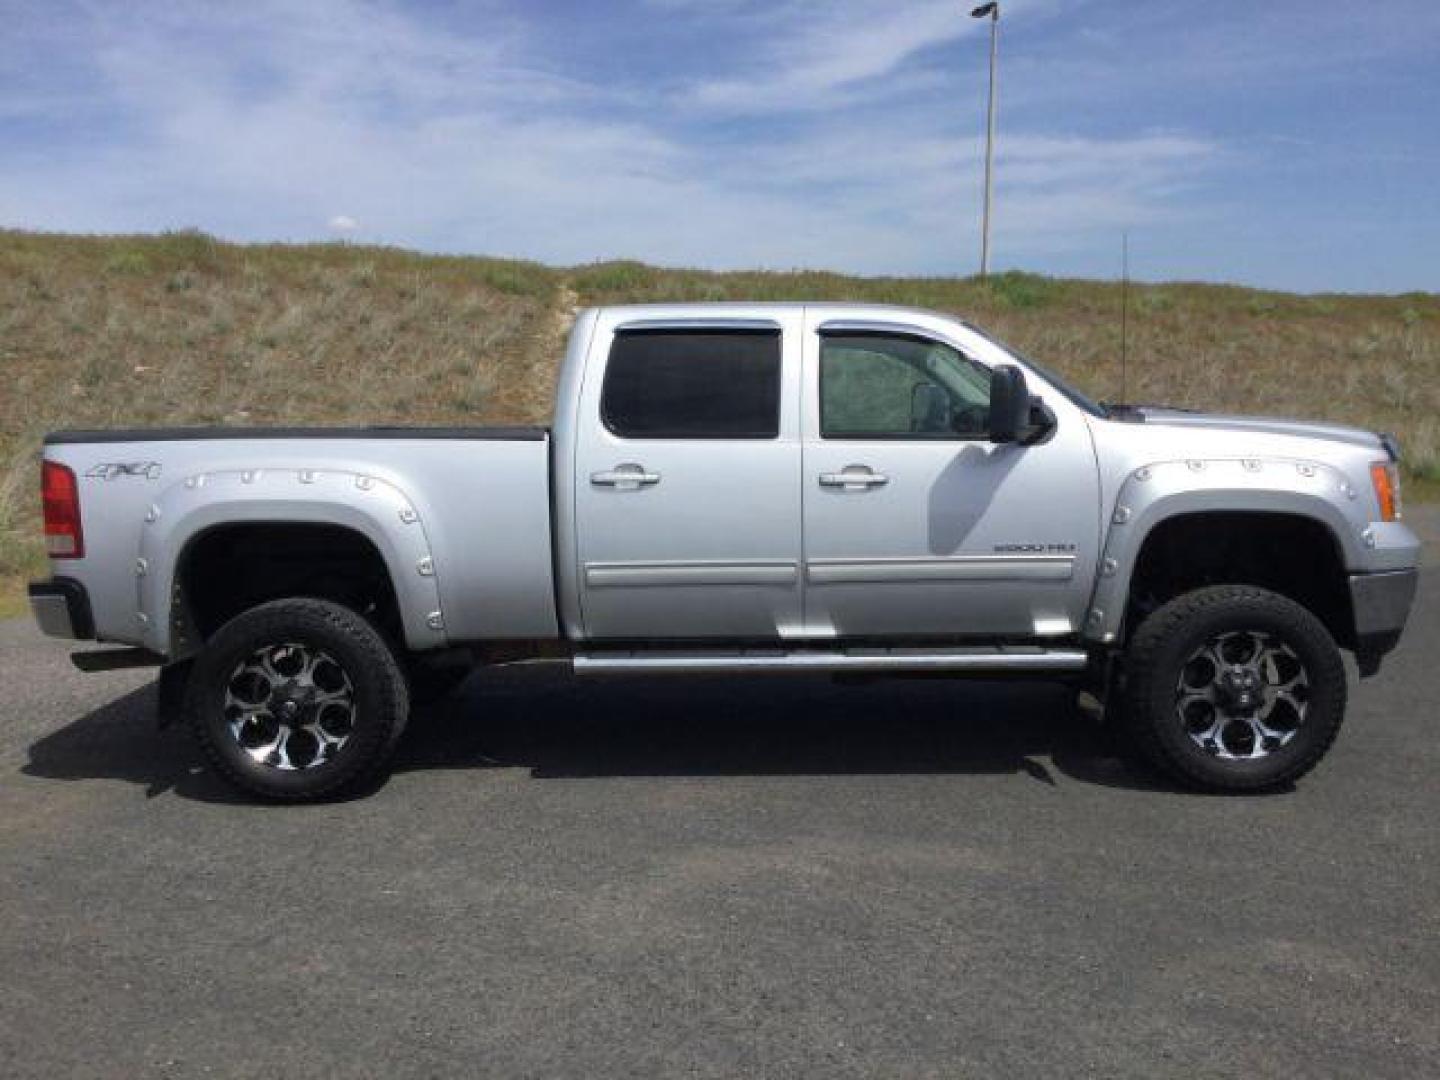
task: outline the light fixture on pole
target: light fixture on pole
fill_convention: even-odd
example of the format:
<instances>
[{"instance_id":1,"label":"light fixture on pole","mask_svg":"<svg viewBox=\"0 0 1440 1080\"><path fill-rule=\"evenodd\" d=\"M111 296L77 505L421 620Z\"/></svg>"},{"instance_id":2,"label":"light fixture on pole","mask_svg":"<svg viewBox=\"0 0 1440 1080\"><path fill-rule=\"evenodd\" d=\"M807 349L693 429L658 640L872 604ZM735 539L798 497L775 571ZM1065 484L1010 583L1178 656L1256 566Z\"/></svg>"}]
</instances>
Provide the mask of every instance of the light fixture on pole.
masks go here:
<instances>
[{"instance_id":1,"label":"light fixture on pole","mask_svg":"<svg viewBox=\"0 0 1440 1080\"><path fill-rule=\"evenodd\" d=\"M990 18L990 35L989 87L988 98L984 182L984 190L980 276L983 280L988 275L992 194L993 149L995 118L998 27L1001 4L997 0L977 6L970 13L973 18Z\"/></svg>"}]
</instances>

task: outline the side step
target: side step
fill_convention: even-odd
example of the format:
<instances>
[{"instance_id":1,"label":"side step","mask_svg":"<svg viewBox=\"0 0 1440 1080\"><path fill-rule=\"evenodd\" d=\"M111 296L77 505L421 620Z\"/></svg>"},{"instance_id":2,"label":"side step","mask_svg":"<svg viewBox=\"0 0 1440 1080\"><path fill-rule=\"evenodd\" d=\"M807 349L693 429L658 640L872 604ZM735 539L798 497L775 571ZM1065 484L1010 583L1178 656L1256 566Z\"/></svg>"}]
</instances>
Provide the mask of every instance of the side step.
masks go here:
<instances>
[{"instance_id":1,"label":"side step","mask_svg":"<svg viewBox=\"0 0 1440 1080\"><path fill-rule=\"evenodd\" d=\"M747 649L707 651L595 651L573 656L574 671L583 675L651 674L794 673L815 672L894 673L917 672L997 673L1018 672L1075 672L1087 668L1089 658L1085 650L1014 646L949 648L859 648L836 650L781 650Z\"/></svg>"}]
</instances>

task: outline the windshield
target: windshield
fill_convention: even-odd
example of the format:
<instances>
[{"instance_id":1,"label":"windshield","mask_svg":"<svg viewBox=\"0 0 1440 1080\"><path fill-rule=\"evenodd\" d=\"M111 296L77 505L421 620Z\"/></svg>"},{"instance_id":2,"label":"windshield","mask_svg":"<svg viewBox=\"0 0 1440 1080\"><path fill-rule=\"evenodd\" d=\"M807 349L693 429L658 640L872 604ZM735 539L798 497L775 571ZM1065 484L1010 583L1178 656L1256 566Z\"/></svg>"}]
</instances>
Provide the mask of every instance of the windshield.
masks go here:
<instances>
[{"instance_id":1,"label":"windshield","mask_svg":"<svg viewBox=\"0 0 1440 1080\"><path fill-rule=\"evenodd\" d=\"M1007 352L1040 374L1073 404L1090 414L1099 418L1109 418L1109 412L1105 407L1095 402L1047 366L1023 354L972 324L968 322L961 322L967 329Z\"/></svg>"}]
</instances>

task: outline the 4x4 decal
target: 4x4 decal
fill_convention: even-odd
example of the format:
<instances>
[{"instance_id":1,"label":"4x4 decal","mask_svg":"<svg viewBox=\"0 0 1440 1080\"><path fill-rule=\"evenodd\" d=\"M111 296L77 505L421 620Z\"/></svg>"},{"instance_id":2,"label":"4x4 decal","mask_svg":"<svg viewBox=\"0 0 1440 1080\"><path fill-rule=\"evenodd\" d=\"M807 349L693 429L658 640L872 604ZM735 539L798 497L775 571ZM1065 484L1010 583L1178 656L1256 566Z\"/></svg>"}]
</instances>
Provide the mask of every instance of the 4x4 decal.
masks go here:
<instances>
[{"instance_id":1,"label":"4x4 decal","mask_svg":"<svg viewBox=\"0 0 1440 1080\"><path fill-rule=\"evenodd\" d=\"M102 463L96 465L86 472L86 478L100 479L108 481L121 477L138 477L150 480L156 479L161 475L162 467L159 462L143 461L123 463Z\"/></svg>"}]
</instances>

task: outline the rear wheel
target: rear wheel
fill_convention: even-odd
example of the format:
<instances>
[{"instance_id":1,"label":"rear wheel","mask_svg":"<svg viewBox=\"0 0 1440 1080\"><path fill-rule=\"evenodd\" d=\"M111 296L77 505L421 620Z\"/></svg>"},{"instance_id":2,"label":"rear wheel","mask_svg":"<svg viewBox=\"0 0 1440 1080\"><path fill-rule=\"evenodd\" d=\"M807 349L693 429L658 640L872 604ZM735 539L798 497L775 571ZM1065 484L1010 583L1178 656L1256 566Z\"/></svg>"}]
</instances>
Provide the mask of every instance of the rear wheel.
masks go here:
<instances>
[{"instance_id":1,"label":"rear wheel","mask_svg":"<svg viewBox=\"0 0 1440 1080\"><path fill-rule=\"evenodd\" d=\"M369 777L385 762L403 730L408 716L408 695L402 670L380 633L358 613L332 602L312 599L287 599L260 605L231 620L216 633L197 660L188 683L186 713L203 750L223 775L245 790L267 798L296 801L338 794Z\"/></svg>"},{"instance_id":2,"label":"rear wheel","mask_svg":"<svg viewBox=\"0 0 1440 1080\"><path fill-rule=\"evenodd\" d=\"M1137 630L1127 653L1123 722L1137 749L1150 763L1190 785L1217 791L1259 790L1293 781L1312 769L1330 748L1342 723L1346 699L1346 678L1340 653L1324 626L1311 612L1282 596L1256 587L1235 585L1204 588L1173 599L1150 615Z\"/></svg>"}]
</instances>

